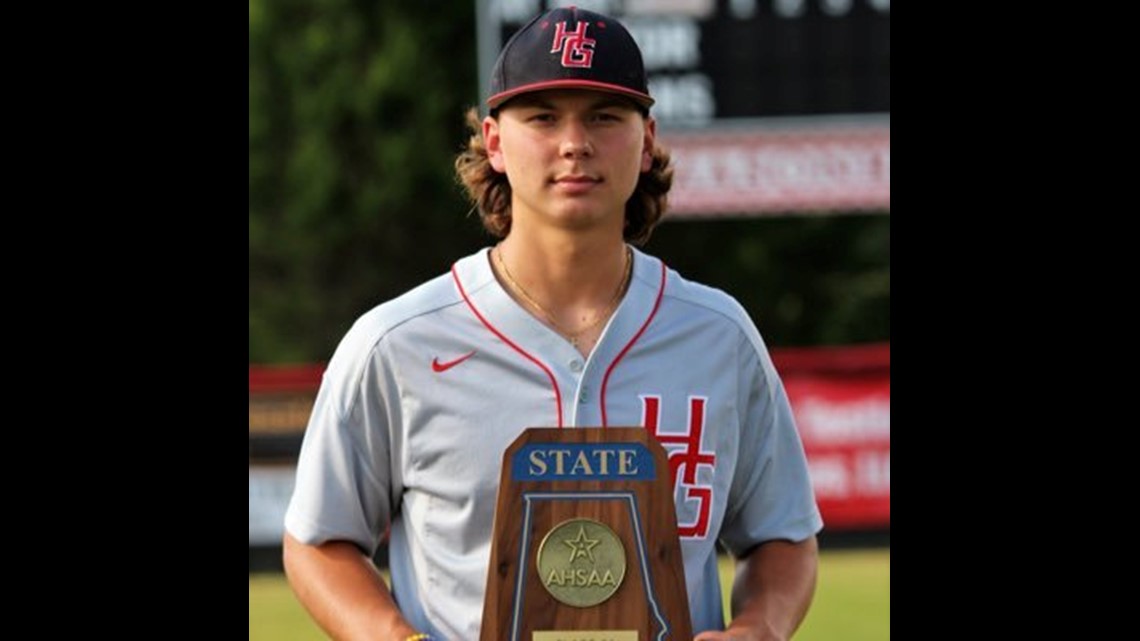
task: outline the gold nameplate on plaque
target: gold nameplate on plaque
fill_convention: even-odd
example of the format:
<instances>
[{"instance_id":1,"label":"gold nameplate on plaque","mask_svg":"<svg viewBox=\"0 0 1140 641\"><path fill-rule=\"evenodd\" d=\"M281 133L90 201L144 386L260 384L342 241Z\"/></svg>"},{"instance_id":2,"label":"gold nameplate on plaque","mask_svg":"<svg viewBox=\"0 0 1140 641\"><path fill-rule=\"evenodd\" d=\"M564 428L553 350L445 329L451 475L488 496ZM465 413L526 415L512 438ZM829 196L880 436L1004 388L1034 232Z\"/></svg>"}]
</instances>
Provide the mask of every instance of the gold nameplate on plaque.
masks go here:
<instances>
[{"instance_id":1,"label":"gold nameplate on plaque","mask_svg":"<svg viewBox=\"0 0 1140 641\"><path fill-rule=\"evenodd\" d=\"M604 602L614 595L625 576L627 563L623 544L614 531L601 522L588 518L576 518L562 522L550 530L539 546L537 557L537 568L544 587L557 601L577 607L590 607Z\"/></svg>"},{"instance_id":2,"label":"gold nameplate on plaque","mask_svg":"<svg viewBox=\"0 0 1140 641\"><path fill-rule=\"evenodd\" d=\"M639 641L637 630L578 630L576 631L533 631L533 641Z\"/></svg>"}]
</instances>

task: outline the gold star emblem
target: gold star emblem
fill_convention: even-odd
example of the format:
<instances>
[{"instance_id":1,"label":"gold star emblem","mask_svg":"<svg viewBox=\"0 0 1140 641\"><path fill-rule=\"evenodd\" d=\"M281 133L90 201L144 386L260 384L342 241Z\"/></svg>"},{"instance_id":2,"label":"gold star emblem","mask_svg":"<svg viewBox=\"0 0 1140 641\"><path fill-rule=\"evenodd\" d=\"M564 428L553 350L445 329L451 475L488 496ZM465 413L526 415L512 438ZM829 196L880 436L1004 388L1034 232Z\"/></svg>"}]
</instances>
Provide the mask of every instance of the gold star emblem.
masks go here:
<instances>
[{"instance_id":1,"label":"gold star emblem","mask_svg":"<svg viewBox=\"0 0 1140 641\"><path fill-rule=\"evenodd\" d=\"M576 559L582 556L587 556L592 563L596 563L591 550L600 543L600 540L587 538L584 527L584 525L582 525L576 538L562 541L571 548L571 553L569 561L571 564Z\"/></svg>"}]
</instances>

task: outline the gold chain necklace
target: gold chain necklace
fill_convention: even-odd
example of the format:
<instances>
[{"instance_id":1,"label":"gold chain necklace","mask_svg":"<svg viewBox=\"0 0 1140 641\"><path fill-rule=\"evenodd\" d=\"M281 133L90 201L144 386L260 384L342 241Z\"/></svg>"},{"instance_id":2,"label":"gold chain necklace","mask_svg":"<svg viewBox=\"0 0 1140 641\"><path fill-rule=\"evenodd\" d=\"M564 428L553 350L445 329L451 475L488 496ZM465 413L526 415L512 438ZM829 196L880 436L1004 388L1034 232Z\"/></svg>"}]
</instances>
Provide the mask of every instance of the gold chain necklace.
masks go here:
<instances>
[{"instance_id":1,"label":"gold chain necklace","mask_svg":"<svg viewBox=\"0 0 1140 641\"><path fill-rule=\"evenodd\" d=\"M553 314L539 303L515 280L506 266L501 253L501 247L496 247L495 254L500 267L511 287L555 329L569 340L573 346L579 347L579 337L596 326L611 315L631 278L632 268L632 253L627 246L625 254L625 273L614 294L612 299L603 312L598 314L590 323L574 332L568 331L555 321Z\"/></svg>"}]
</instances>

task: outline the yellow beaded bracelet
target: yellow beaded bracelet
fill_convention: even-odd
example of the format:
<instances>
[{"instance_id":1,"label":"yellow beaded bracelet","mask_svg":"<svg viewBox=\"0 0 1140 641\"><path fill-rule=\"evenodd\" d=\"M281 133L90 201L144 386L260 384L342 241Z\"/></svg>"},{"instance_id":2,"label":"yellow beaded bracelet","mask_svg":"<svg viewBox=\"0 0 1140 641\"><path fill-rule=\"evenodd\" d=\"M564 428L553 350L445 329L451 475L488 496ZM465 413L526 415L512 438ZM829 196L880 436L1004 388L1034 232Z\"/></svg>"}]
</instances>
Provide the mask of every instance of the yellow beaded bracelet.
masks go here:
<instances>
[{"instance_id":1,"label":"yellow beaded bracelet","mask_svg":"<svg viewBox=\"0 0 1140 641\"><path fill-rule=\"evenodd\" d=\"M404 641L434 641L432 635L425 633L416 633L418 634L411 635L405 638Z\"/></svg>"}]
</instances>

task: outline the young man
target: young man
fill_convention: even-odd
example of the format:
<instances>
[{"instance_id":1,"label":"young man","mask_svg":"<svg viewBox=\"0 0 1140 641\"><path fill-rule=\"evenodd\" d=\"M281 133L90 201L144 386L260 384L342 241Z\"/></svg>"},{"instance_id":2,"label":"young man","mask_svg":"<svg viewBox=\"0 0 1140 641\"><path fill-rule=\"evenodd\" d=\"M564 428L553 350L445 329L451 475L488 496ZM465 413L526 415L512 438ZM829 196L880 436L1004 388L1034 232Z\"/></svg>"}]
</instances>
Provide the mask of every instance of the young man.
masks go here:
<instances>
[{"instance_id":1,"label":"young man","mask_svg":"<svg viewBox=\"0 0 1140 641\"><path fill-rule=\"evenodd\" d=\"M552 10L527 24L504 48L494 69L489 116L478 123L468 148L456 162L457 171L499 244L457 261L450 272L376 308L356 321L329 363L302 448L294 496L286 518L285 559L290 582L302 602L327 633L341 639L478 639L502 452L526 426L645 426L664 444L675 469L675 498L692 622L697 639L787 639L805 616L814 590L819 519L790 408L760 335L740 306L727 294L690 282L626 243L644 243L663 212L672 174L668 154L658 147L640 51L623 26L606 16L570 8ZM717 565L718 538L738 559L731 624L724 630ZM388 528L392 594L368 560Z\"/></svg>"}]
</instances>

